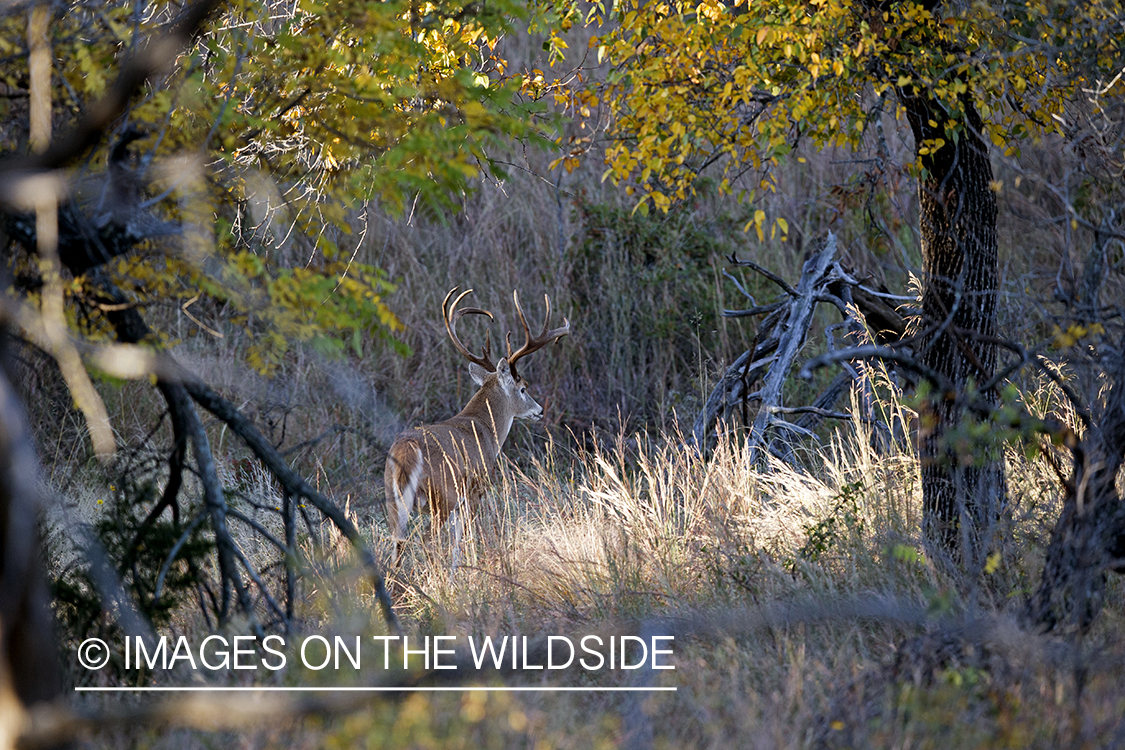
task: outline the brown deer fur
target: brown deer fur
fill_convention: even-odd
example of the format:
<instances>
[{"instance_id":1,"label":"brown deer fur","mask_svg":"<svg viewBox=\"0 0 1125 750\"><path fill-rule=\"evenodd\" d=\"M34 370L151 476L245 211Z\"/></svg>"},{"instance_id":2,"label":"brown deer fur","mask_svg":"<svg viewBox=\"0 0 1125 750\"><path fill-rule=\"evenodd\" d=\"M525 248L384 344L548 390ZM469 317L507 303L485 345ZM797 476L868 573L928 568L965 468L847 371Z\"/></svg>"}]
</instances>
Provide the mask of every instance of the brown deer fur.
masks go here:
<instances>
[{"instance_id":1,"label":"brown deer fur","mask_svg":"<svg viewBox=\"0 0 1125 750\"><path fill-rule=\"evenodd\" d=\"M518 359L569 333L569 324L547 331L550 309L549 299L542 332L532 338L515 292L513 298L528 341L519 351L500 359L493 365L490 358L490 346L486 343L483 356L474 355L462 345L455 332L456 321L464 314L491 315L486 311L474 308L454 312L457 305L471 290L465 292L448 305L455 289L446 296L443 309L447 330L456 348L470 360L470 374L480 389L459 414L443 422L417 427L400 434L389 450L384 477L386 512L394 544L395 565L399 560L412 510L431 513L435 527L449 520L453 533L453 566L458 566L460 541L465 514L477 505L489 483L489 479L514 420L518 418L538 420L544 410L528 393L527 384L514 367Z\"/></svg>"}]
</instances>

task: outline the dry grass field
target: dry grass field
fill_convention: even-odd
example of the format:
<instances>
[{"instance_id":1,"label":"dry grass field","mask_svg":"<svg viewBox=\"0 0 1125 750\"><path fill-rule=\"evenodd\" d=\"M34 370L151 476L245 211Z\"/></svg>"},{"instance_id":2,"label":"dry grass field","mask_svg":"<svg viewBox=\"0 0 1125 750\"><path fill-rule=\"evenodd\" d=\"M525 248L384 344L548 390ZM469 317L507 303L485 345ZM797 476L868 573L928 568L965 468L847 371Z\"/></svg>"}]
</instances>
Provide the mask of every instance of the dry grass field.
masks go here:
<instances>
[{"instance_id":1,"label":"dry grass field","mask_svg":"<svg viewBox=\"0 0 1125 750\"><path fill-rule=\"evenodd\" d=\"M493 486L467 528L461 568L451 573L448 538L416 519L404 565L392 575L404 587L398 610L408 635L571 635L651 632L675 634L674 671L490 675L484 685L675 686L676 693L382 693L316 718L284 715L216 732L126 727L102 732L93 744L112 747L630 748L637 747L1073 748L1125 746L1121 584L1113 579L1098 627L1082 640L1051 640L1021 628L1017 614L1037 579L1059 499L1058 480L1042 456L1008 448L1012 542L980 576L952 573L927 559L921 542L919 469L911 441L913 403L877 368L868 373L879 419L903 427L905 440L878 441L864 419L835 422L796 444L797 465L749 462L737 432L722 434L712 455L701 456L684 436L715 379L753 341L753 323L720 315L748 303L724 273L732 251L794 280L805 257L830 229L838 234L847 264L897 293L908 293L918 257L913 184L873 197L874 207L839 197L858 167L826 153L787 170L767 210L787 217L793 230L787 242L743 233L747 207L707 194L673 214L642 217L590 164L554 183L544 180L546 156L530 154L504 183L485 182L456 215L390 217L370 207L355 238L357 258L384 267L398 288L386 301L405 323L406 357L375 341L338 359L295 345L275 376L265 379L242 364L247 340L218 306L197 305L194 320L174 310L152 311L181 361L242 408L312 483L344 504L381 560L391 558L381 479L386 450L400 429L454 415L474 391L466 367L447 340L440 316L440 301L451 287L474 288L476 303L497 313L492 337L517 326L509 295L517 288L531 317L541 316L543 293L572 324L573 335L528 359L527 375L546 418L514 427ZM114 471L97 469L81 439L82 424L59 385L29 357L24 387L51 489L83 519L97 523L122 497L124 469L159 486L164 476L144 474L144 453L162 408L146 384L99 382L124 454ZM302 533L297 623L303 632L368 636L385 633L371 592L342 539L314 520ZM1014 190L1001 194L1002 330L1025 341L1042 334L1040 303L1058 265L1058 238L1035 222L1036 194ZM282 503L280 491L217 422L208 426L230 504L277 536L278 517L259 511ZM912 671L902 649L934 647L950 632L972 644L934 674ZM363 685L382 679L377 671L318 673L291 668L268 677L276 685ZM280 557L249 524L233 525L268 581L280 586ZM189 597L170 613L160 632L199 638L210 629ZM1047 384L1020 381L1028 407L1074 421ZM54 573L73 561L65 526L47 524ZM772 295L763 279L741 275L751 295ZM793 379L793 403L814 394L813 386ZM839 405L861 415L858 391ZM218 674L215 681L242 684L242 675ZM1045 146L1040 169L1055 169ZM151 678L175 685L182 673Z\"/></svg>"}]
</instances>

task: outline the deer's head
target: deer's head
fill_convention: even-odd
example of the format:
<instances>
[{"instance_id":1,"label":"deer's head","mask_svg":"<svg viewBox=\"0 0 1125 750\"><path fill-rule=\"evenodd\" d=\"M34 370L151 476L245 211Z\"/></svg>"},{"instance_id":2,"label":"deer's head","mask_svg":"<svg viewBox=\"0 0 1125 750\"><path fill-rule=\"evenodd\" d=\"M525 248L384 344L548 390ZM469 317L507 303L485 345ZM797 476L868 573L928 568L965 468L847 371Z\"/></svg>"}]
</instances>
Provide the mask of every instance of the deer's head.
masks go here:
<instances>
[{"instance_id":1,"label":"deer's head","mask_svg":"<svg viewBox=\"0 0 1125 750\"><path fill-rule=\"evenodd\" d=\"M517 291L513 291L513 301L525 335L525 343L517 350L512 352L510 331L506 338L507 355L493 362L490 338L487 333L481 355L474 354L460 340L456 332L456 324L463 315L470 314L485 315L491 320L493 316L489 311L479 308L456 309L458 305L472 290L467 290L454 297L458 290L455 286L446 296L442 308L447 331L455 347L469 362L470 375L485 395L500 397L511 417L536 420L542 416L543 409L529 394L527 381L519 375L515 364L525 356L570 333L569 323L565 318L562 326L549 330L550 299L544 295L546 309L542 329L538 335L533 336L520 305Z\"/></svg>"}]
</instances>

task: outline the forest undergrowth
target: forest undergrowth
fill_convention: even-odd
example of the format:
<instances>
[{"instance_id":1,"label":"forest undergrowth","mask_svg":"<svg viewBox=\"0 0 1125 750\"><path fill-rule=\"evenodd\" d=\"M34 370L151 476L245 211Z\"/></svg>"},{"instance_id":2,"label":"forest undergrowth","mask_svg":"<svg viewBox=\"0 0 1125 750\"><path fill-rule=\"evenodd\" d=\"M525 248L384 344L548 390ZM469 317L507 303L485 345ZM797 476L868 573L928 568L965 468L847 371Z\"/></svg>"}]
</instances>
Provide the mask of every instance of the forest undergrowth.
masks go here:
<instances>
[{"instance_id":1,"label":"forest undergrowth","mask_svg":"<svg viewBox=\"0 0 1125 750\"><path fill-rule=\"evenodd\" d=\"M794 446L797 462L751 462L732 428L703 456L684 434L715 378L753 339L753 326L721 315L773 290L758 276L730 277L725 256L737 252L794 281L820 231L839 231L849 265L875 282L906 293L916 246L909 189L887 199L895 235L873 233L857 207L833 198L848 169L825 156L790 178L772 206L802 230L788 239L748 243L744 208L710 195L666 216L642 217L579 171L566 191L526 175L481 187L456 216L392 218L368 209L356 253L387 270L398 288L386 301L403 319L408 357L371 341L336 359L297 344L270 378L238 365L250 333L228 325L221 305L150 311L182 362L236 402L315 486L343 503L381 561L392 558L382 503L382 467L389 443L406 426L443 419L460 409L474 388L440 321L440 300L451 286L474 287L476 303L497 313L493 336L517 326L509 295L517 288L532 318L541 315L543 293L572 324L573 335L530 359L527 376L546 413L544 422L514 428L493 487L468 523L459 569L452 571L449 538L424 520L413 523L406 560L391 576L401 589L397 609L409 635L524 636L675 632L675 668L648 678L677 692L644 694L435 693L373 698L356 711L320 722L277 721L241 737L246 747L633 747L640 736L656 747L1094 747L1114 744L1122 708L1121 586L1113 579L1098 628L1080 640L1053 642L1020 625L1021 606L1035 586L1059 503L1058 480L1046 457L1054 448L1007 447L1010 505L1004 539L981 572L960 574L926 557L921 540L921 502L913 404L881 369L842 404L855 418L833 422ZM60 383L38 370L29 352L24 387L52 491L81 518L112 537L136 528L141 506L166 480L144 448L170 436L150 388L106 380L99 385L125 451L111 472L96 466L82 442L82 424ZM313 520L301 526L300 594L295 621L304 633L385 634L372 593L342 537ZM207 425L242 546L273 587L282 586L284 562L259 531L280 537L281 491L219 423ZM899 646L921 635L964 632L979 651L953 659L936 676L895 672ZM165 574L170 596L153 620L169 633L199 636L212 628L192 594L195 571L176 565ZM1035 288L1047 278L1033 245L1008 259L1006 290ZM634 674L590 675L573 671L505 679L505 684L631 685ZM211 746L205 733L120 729L138 747ZM67 524L48 528L53 574L66 581L74 566ZM1024 383L1025 404L1075 422L1048 385ZM1007 307L1001 315L1010 328L1032 331L1034 311ZM329 678L293 668L271 676L277 684L305 684ZM361 670L343 679L352 686L379 679ZM794 404L813 387L794 380ZM1002 225L1004 238L1025 237L1016 226ZM155 578L133 585L152 596ZM814 329L834 323L822 312ZM82 612L63 613L71 627Z\"/></svg>"}]
</instances>

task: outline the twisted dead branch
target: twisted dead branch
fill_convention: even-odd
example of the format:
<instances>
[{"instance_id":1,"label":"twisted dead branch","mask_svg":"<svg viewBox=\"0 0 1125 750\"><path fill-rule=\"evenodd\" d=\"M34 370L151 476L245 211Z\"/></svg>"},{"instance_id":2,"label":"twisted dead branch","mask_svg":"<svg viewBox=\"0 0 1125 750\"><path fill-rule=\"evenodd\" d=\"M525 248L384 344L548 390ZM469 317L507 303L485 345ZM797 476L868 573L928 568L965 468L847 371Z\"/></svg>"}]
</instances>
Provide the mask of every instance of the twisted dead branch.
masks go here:
<instances>
[{"instance_id":1,"label":"twisted dead branch","mask_svg":"<svg viewBox=\"0 0 1125 750\"><path fill-rule=\"evenodd\" d=\"M822 250L804 264L800 281L794 286L752 261L730 258L733 265L752 269L778 286L783 294L773 302L743 310L724 310L724 316L734 318L767 315L760 323L754 345L731 364L712 391L693 426L693 441L700 450L710 447L715 427L737 414L748 428L747 447L752 459L756 459L764 447L785 460L793 460L788 440L769 439L785 433L808 434L822 418L844 419L852 416L833 407L858 375L858 366L849 366L809 406L788 406L783 403L783 390L792 369L807 340L818 304L830 304L840 312L843 320L826 331L828 355L834 357L838 351L830 329L844 328L844 338L857 344L865 339L896 340L906 331L903 316L889 303L900 299L866 286L853 277L836 258L838 250L835 234L829 233ZM782 415L802 415L796 422L784 419ZM758 404L751 421L750 403Z\"/></svg>"}]
</instances>

